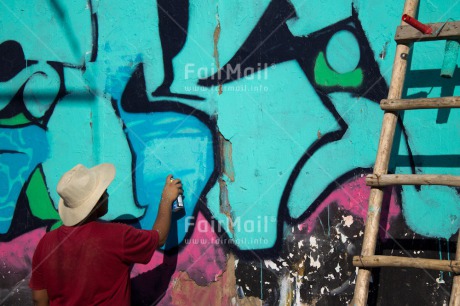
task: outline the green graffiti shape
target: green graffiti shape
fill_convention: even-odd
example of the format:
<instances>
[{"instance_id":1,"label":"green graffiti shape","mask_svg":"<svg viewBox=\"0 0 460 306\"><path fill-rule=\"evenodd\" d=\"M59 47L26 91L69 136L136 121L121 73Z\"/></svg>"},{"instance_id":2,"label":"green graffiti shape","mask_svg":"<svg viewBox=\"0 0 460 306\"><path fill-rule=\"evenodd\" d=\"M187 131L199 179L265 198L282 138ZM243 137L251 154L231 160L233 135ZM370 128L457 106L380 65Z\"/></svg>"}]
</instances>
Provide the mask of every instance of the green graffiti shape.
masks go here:
<instances>
[{"instance_id":1,"label":"green graffiti shape","mask_svg":"<svg viewBox=\"0 0 460 306\"><path fill-rule=\"evenodd\" d=\"M32 214L37 217L44 220L54 220L59 221L54 224L51 229L54 229L60 226L61 224L59 215L55 208L49 195L47 189L43 176L42 172L37 168L33 173L30 179L30 181L27 187L26 192L29 202L29 204Z\"/></svg>"},{"instance_id":2,"label":"green graffiti shape","mask_svg":"<svg viewBox=\"0 0 460 306\"><path fill-rule=\"evenodd\" d=\"M13 126L26 124L30 123L30 120L27 119L23 113L22 113L10 118L0 118L0 126Z\"/></svg>"},{"instance_id":3,"label":"green graffiti shape","mask_svg":"<svg viewBox=\"0 0 460 306\"><path fill-rule=\"evenodd\" d=\"M352 87L356 87L360 86L363 80L363 73L361 68L356 69L352 71L342 74L340 74L332 70L327 63L323 52L320 52L316 60L314 70L315 80L318 85L323 86L331 86Z\"/></svg>"}]
</instances>

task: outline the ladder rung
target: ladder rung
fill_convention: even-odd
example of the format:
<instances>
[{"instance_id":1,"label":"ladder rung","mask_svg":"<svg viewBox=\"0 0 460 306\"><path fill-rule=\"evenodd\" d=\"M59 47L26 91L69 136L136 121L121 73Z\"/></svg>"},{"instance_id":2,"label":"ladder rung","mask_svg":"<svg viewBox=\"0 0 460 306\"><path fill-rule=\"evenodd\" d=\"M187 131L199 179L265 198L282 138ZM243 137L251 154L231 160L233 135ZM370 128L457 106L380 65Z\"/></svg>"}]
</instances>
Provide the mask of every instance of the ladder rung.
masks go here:
<instances>
[{"instance_id":1,"label":"ladder rung","mask_svg":"<svg viewBox=\"0 0 460 306\"><path fill-rule=\"evenodd\" d=\"M379 175L375 174L371 174L366 176L366 185L374 187L382 187L392 185L441 185L455 187L460 187L460 176L444 175L440 175L418 174L412 175L390 174Z\"/></svg>"},{"instance_id":2,"label":"ladder rung","mask_svg":"<svg viewBox=\"0 0 460 306\"><path fill-rule=\"evenodd\" d=\"M375 256L353 256L353 265L356 267L368 268L377 267L399 267L418 268L443 271L448 271L456 273L456 274L460 272L460 261L456 260L440 260L434 259L416 258L393 256L373 255Z\"/></svg>"},{"instance_id":3,"label":"ladder rung","mask_svg":"<svg viewBox=\"0 0 460 306\"><path fill-rule=\"evenodd\" d=\"M456 97L429 98L411 99L385 99L381 100L380 106L382 110L397 111L402 110L425 109L450 108L460 108L460 97L454 96Z\"/></svg>"},{"instance_id":4,"label":"ladder rung","mask_svg":"<svg viewBox=\"0 0 460 306\"><path fill-rule=\"evenodd\" d=\"M442 40L446 40L451 39L456 40L460 39L460 24L460 21L451 22L443 23L445 22L425 24L433 29L432 34L424 34L420 31L409 25L398 26L396 32L395 36L395 40L397 43L406 44L413 42L424 41ZM441 27L441 29L438 34L438 32Z\"/></svg>"}]
</instances>

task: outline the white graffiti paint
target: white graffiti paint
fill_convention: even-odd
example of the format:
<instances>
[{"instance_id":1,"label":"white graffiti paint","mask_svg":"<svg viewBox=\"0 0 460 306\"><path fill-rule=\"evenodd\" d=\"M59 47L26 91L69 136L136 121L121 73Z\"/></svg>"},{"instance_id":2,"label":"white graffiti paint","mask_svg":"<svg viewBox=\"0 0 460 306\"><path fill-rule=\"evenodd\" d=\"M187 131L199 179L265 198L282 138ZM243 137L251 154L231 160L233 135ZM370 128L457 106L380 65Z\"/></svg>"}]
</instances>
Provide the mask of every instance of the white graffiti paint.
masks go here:
<instances>
[{"instance_id":1,"label":"white graffiti paint","mask_svg":"<svg viewBox=\"0 0 460 306\"><path fill-rule=\"evenodd\" d=\"M300 249L304 246L303 240L299 240L298 243L299 250Z\"/></svg>"},{"instance_id":2,"label":"white graffiti paint","mask_svg":"<svg viewBox=\"0 0 460 306\"><path fill-rule=\"evenodd\" d=\"M319 260L319 254L315 260L313 257L312 255L311 257L311 253L309 257L310 259L310 266L315 268L318 269L321 267L321 264Z\"/></svg>"},{"instance_id":3,"label":"white graffiti paint","mask_svg":"<svg viewBox=\"0 0 460 306\"><path fill-rule=\"evenodd\" d=\"M336 272L339 273L340 273L341 268L340 265L341 264L337 264L337 265L335 269Z\"/></svg>"},{"instance_id":4,"label":"white graffiti paint","mask_svg":"<svg viewBox=\"0 0 460 306\"><path fill-rule=\"evenodd\" d=\"M311 249L312 248L318 248L318 246L317 242L316 237L312 236L309 239Z\"/></svg>"},{"instance_id":5,"label":"white graffiti paint","mask_svg":"<svg viewBox=\"0 0 460 306\"><path fill-rule=\"evenodd\" d=\"M354 223L354 220L352 215L348 215L350 216L342 216L342 218L344 222L344 226L349 227Z\"/></svg>"},{"instance_id":6,"label":"white graffiti paint","mask_svg":"<svg viewBox=\"0 0 460 306\"><path fill-rule=\"evenodd\" d=\"M280 271L280 269L276 263L275 263L271 260L265 260L264 263L266 267L271 269L273 270Z\"/></svg>"}]
</instances>

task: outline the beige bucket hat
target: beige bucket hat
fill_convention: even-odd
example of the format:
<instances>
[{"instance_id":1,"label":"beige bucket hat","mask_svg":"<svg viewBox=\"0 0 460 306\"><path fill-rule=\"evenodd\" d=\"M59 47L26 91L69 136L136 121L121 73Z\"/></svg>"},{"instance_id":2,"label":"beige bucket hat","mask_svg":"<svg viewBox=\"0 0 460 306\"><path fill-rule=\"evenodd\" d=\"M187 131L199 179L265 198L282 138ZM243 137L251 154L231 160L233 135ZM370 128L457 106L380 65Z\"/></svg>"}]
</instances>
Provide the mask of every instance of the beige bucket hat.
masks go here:
<instances>
[{"instance_id":1,"label":"beige bucket hat","mask_svg":"<svg viewBox=\"0 0 460 306\"><path fill-rule=\"evenodd\" d=\"M59 181L57 187L57 191L60 196L58 208L59 214L64 225L68 226L72 226L77 224L86 218L92 210L104 192L113 180L115 176L115 168L113 164L105 163L91 168L87 168L80 164L77 165L63 175Z\"/></svg>"}]
</instances>

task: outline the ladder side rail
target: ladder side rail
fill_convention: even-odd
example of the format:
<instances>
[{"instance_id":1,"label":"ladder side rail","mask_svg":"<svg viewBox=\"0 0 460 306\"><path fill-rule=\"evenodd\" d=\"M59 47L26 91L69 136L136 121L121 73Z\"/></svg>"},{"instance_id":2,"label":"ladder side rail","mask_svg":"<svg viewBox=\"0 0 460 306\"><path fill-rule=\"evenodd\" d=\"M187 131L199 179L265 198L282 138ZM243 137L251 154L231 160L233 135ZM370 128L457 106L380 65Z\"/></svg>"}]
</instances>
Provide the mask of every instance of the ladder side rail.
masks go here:
<instances>
[{"instance_id":1,"label":"ladder side rail","mask_svg":"<svg viewBox=\"0 0 460 306\"><path fill-rule=\"evenodd\" d=\"M374 255L379 227L381 209L383 197L383 189L379 188L371 188L367 218L365 224L365 230L361 254L364 256ZM379 175L387 173L392 144L397 122L398 114L393 112L385 112L383 120L381 133L374 170L374 173ZM409 45L398 44L396 50L390 86L388 95L388 99L401 99L407 65L407 56L410 50ZM368 297L369 285L372 270L360 268L356 280L354 294L351 306L366 306ZM414 17L419 3L419 0L406 0L403 13Z\"/></svg>"},{"instance_id":2,"label":"ladder side rail","mask_svg":"<svg viewBox=\"0 0 460 306\"><path fill-rule=\"evenodd\" d=\"M460 305L460 275L455 275L453 280L450 299L449 305L452 306L456 306ZM460 260L460 231L459 231L457 239L456 251L455 258L456 261Z\"/></svg>"}]
</instances>

